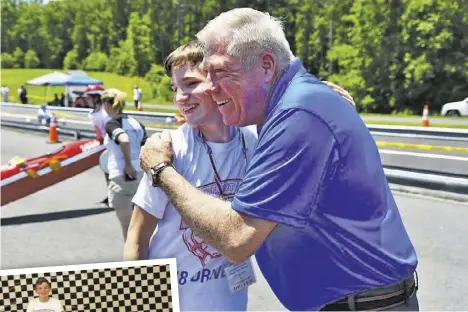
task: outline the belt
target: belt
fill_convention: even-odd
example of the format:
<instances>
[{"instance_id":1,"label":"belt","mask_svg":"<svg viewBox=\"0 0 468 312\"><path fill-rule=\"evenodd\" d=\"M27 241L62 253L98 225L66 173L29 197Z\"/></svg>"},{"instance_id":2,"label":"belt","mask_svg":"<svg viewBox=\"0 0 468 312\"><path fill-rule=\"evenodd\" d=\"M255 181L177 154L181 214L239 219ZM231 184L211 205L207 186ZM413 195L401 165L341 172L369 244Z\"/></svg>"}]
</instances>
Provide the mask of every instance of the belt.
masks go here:
<instances>
[{"instance_id":1,"label":"belt","mask_svg":"<svg viewBox=\"0 0 468 312\"><path fill-rule=\"evenodd\" d=\"M376 310L383 310L392 308L408 302L411 297L413 297L418 289L417 273L415 272L416 276L416 280L412 274L411 277L405 279L400 282L381 288L363 291L354 295L345 297L329 304L325 305L320 311L353 311Z\"/></svg>"}]
</instances>

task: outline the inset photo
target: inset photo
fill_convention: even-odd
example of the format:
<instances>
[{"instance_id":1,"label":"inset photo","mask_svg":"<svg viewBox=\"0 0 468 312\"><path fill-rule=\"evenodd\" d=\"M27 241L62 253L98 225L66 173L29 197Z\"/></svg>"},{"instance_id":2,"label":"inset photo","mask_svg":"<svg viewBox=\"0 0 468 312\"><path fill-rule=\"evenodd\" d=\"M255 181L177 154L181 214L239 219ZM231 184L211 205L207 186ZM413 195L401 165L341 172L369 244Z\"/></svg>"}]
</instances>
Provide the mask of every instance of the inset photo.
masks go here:
<instances>
[{"instance_id":1,"label":"inset photo","mask_svg":"<svg viewBox=\"0 0 468 312\"><path fill-rule=\"evenodd\" d=\"M140 312L160 311L171 312L179 312L176 259L161 259L156 260L133 261L93 264L6 270L0 271L0 312L14 312L18 311L35 312L43 311L58 312L118 311L127 312L131 311Z\"/></svg>"}]
</instances>

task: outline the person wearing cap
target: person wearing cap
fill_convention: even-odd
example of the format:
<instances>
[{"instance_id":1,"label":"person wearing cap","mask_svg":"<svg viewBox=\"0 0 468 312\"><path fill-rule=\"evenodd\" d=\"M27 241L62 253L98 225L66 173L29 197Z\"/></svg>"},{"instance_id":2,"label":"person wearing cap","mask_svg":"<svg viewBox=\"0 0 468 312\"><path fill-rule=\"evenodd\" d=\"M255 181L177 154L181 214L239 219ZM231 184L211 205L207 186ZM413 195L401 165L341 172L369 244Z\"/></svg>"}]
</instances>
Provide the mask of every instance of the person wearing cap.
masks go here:
<instances>
[{"instance_id":1,"label":"person wearing cap","mask_svg":"<svg viewBox=\"0 0 468 312\"><path fill-rule=\"evenodd\" d=\"M99 85L90 85L85 88L84 93L88 104L93 110L90 112L89 117L95 130L96 134L96 139L103 143L103 139L105 135L105 127L106 123L110 120L110 117L105 110L102 105L101 96L105 89ZM109 176L107 172L104 172L105 177L107 186L109 183ZM106 159L107 151L104 151L102 155L102 159ZM100 203L108 204L108 199L107 197Z\"/></svg>"},{"instance_id":2,"label":"person wearing cap","mask_svg":"<svg viewBox=\"0 0 468 312\"><path fill-rule=\"evenodd\" d=\"M126 93L116 89L105 89L102 95L102 100L104 108L107 113L111 118L107 123L105 128L106 132L104 143L107 147L108 155L107 169L109 174L108 196L109 200L109 206L114 209L121 224L124 240L126 240L128 228L132 213L132 199L137 190L140 181L143 175L140 165L139 156L141 148L145 143L147 138L147 134L144 125L132 117L124 113Z\"/></svg>"},{"instance_id":3,"label":"person wearing cap","mask_svg":"<svg viewBox=\"0 0 468 312\"><path fill-rule=\"evenodd\" d=\"M111 119L107 113L104 109L102 105L101 95L104 91L104 88L98 85L90 85L85 88L84 92L88 104L93 110L89 115L96 132L96 136L98 140L102 141L105 134L105 124Z\"/></svg>"}]
</instances>

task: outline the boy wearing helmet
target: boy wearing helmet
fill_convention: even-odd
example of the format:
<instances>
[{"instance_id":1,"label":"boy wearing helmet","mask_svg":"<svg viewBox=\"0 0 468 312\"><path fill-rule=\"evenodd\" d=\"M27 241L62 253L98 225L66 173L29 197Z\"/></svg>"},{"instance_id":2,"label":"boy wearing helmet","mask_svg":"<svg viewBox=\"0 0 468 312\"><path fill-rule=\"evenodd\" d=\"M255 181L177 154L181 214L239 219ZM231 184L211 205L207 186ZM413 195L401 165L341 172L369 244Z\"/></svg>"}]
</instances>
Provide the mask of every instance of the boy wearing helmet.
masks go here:
<instances>
[{"instance_id":1,"label":"boy wearing helmet","mask_svg":"<svg viewBox=\"0 0 468 312\"><path fill-rule=\"evenodd\" d=\"M102 105L101 96L104 90L101 86L97 85L89 85L84 92L88 104L93 110L89 115L89 116L94 127L96 132L97 139L102 142L105 135L105 125L110 119L109 115L107 114Z\"/></svg>"},{"instance_id":2,"label":"boy wearing helmet","mask_svg":"<svg viewBox=\"0 0 468 312\"><path fill-rule=\"evenodd\" d=\"M88 115L95 129L96 137L102 144L104 139L106 132L105 128L107 123L111 118L107 113L104 108L102 104L102 99L101 97L105 89L99 85L90 85L85 88L84 92L88 105L94 110ZM106 172L104 172L107 185L109 184L109 174ZM103 151L102 157L105 161L107 158L107 151ZM108 199L107 197L101 202L108 205Z\"/></svg>"}]
</instances>

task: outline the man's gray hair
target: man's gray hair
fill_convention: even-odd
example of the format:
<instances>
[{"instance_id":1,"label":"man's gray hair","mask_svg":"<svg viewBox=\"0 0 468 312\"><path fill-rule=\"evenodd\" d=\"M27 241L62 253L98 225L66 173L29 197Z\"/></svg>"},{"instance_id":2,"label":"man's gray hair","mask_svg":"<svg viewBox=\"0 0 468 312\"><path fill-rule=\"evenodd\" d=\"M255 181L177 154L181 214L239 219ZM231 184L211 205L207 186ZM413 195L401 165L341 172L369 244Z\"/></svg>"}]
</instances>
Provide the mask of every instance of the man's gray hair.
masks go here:
<instances>
[{"instance_id":1,"label":"man's gray hair","mask_svg":"<svg viewBox=\"0 0 468 312\"><path fill-rule=\"evenodd\" d=\"M228 55L239 58L243 67L247 69L254 65L260 55L265 52L273 53L276 57L279 69L284 68L293 60L294 56L285 35L282 21L265 13L249 8L238 8L222 13L207 24L196 36L205 46L208 51L214 48L211 44L216 44L216 52L227 52Z\"/></svg>"}]
</instances>

